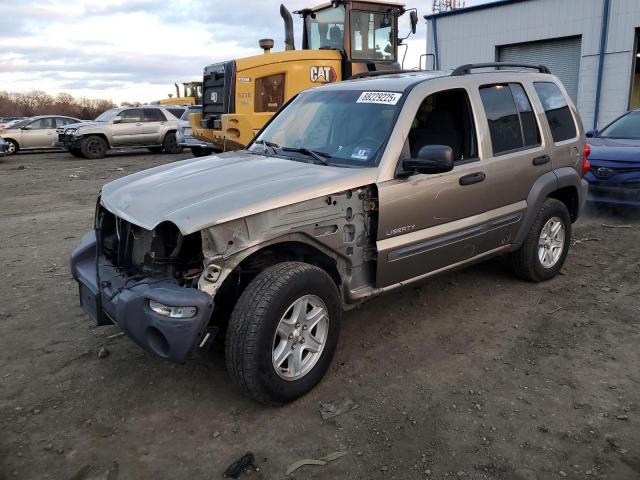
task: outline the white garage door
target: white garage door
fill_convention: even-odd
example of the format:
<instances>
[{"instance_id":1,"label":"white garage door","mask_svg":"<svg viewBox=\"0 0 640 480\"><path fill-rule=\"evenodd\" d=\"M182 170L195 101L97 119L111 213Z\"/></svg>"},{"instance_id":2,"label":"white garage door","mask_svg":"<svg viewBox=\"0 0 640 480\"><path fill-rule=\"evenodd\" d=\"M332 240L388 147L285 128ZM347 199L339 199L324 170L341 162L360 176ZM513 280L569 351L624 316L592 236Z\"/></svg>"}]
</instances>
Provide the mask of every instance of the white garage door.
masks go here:
<instances>
[{"instance_id":1,"label":"white garage door","mask_svg":"<svg viewBox=\"0 0 640 480\"><path fill-rule=\"evenodd\" d=\"M498 61L537 64L546 65L563 83L570 96L575 102L577 98L581 55L581 37L570 37L557 39L508 45L498 47Z\"/></svg>"}]
</instances>

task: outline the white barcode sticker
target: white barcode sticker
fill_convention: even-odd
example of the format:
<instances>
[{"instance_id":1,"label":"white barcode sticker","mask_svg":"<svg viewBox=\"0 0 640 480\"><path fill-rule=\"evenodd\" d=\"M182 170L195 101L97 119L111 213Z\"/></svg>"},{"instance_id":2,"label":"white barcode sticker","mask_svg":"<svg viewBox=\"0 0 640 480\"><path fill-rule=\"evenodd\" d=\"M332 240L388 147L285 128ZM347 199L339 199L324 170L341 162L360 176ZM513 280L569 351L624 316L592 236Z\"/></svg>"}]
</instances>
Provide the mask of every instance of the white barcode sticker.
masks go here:
<instances>
[{"instance_id":1,"label":"white barcode sticker","mask_svg":"<svg viewBox=\"0 0 640 480\"><path fill-rule=\"evenodd\" d=\"M357 101L357 103L368 103L383 104L396 105L402 95L401 93L389 92L376 92L371 91L367 92L362 92L360 96Z\"/></svg>"}]
</instances>

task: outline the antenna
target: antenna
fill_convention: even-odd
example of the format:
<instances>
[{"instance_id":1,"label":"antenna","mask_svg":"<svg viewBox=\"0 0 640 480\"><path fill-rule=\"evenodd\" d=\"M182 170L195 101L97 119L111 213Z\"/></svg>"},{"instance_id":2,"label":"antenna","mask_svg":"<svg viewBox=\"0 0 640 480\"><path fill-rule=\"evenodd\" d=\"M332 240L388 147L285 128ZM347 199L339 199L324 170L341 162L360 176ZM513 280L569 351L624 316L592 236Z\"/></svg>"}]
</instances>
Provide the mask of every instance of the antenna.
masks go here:
<instances>
[{"instance_id":1,"label":"antenna","mask_svg":"<svg viewBox=\"0 0 640 480\"><path fill-rule=\"evenodd\" d=\"M432 9L433 13L437 13L454 10L456 9L465 7L465 0L433 0Z\"/></svg>"}]
</instances>

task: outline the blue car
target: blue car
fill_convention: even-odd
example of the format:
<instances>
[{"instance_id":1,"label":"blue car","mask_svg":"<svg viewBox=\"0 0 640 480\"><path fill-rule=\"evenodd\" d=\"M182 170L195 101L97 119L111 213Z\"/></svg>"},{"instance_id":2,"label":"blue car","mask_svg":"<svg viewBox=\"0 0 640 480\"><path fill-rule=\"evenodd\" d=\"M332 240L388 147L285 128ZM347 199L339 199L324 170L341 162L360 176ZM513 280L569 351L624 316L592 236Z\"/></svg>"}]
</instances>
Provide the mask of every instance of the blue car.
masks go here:
<instances>
[{"instance_id":1,"label":"blue car","mask_svg":"<svg viewBox=\"0 0 640 480\"><path fill-rule=\"evenodd\" d=\"M628 112L615 120L600 131L591 131L586 134L591 150L589 157L591 168L585 177L589 183L589 190L588 201L619 205L633 205L640 206L640 108Z\"/></svg>"}]
</instances>

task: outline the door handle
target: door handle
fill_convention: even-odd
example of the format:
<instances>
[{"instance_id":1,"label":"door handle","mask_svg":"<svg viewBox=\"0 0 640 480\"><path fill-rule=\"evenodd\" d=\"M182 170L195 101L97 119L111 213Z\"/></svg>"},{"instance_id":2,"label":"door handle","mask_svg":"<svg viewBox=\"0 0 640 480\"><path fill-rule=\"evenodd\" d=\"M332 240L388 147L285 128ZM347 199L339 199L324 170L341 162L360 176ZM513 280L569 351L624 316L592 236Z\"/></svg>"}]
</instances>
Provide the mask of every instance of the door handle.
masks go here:
<instances>
[{"instance_id":1,"label":"door handle","mask_svg":"<svg viewBox=\"0 0 640 480\"><path fill-rule=\"evenodd\" d=\"M550 162L551 162L551 157L548 155L544 155L534 158L532 162L534 166L538 166L546 164Z\"/></svg>"},{"instance_id":2,"label":"door handle","mask_svg":"<svg viewBox=\"0 0 640 480\"><path fill-rule=\"evenodd\" d=\"M481 182L485 180L486 176L484 172L478 172L471 174L460 177L459 182L460 186L465 186Z\"/></svg>"}]
</instances>

